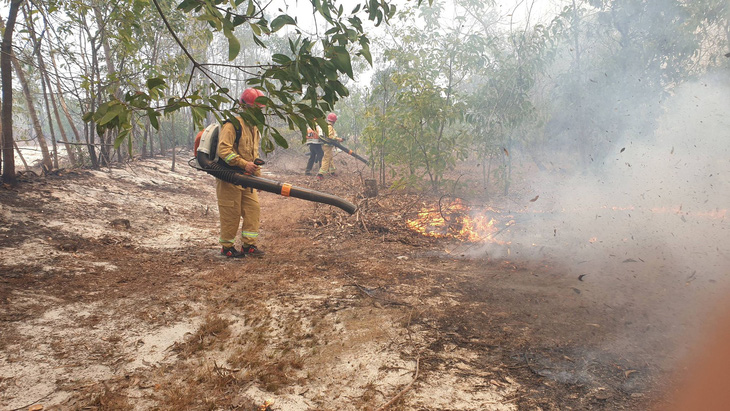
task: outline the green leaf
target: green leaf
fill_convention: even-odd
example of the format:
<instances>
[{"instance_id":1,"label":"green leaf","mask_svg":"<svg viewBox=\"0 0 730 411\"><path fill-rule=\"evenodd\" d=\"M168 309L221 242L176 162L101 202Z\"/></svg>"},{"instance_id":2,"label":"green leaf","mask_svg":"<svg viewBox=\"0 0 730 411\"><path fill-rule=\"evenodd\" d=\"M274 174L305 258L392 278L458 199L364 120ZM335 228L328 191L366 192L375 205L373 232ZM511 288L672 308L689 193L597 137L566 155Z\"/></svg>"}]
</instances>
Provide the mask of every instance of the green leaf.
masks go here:
<instances>
[{"instance_id":1,"label":"green leaf","mask_svg":"<svg viewBox=\"0 0 730 411\"><path fill-rule=\"evenodd\" d=\"M354 79L351 63L351 59L349 54L346 48L342 46L333 47L334 53L332 57L332 62L336 66L338 70L348 75L352 79Z\"/></svg>"},{"instance_id":2,"label":"green leaf","mask_svg":"<svg viewBox=\"0 0 730 411\"><path fill-rule=\"evenodd\" d=\"M181 10L185 12L189 12L196 8L198 5L198 1L196 0L183 0L177 7L178 10Z\"/></svg>"},{"instance_id":3,"label":"green leaf","mask_svg":"<svg viewBox=\"0 0 730 411\"><path fill-rule=\"evenodd\" d=\"M146 83L147 87L151 90L157 87L164 85L166 85L166 81L161 77L153 77L155 78L151 78L147 79Z\"/></svg>"},{"instance_id":4,"label":"green leaf","mask_svg":"<svg viewBox=\"0 0 730 411\"><path fill-rule=\"evenodd\" d=\"M256 24L250 23L250 27L251 27L253 33L258 36L261 36L262 31L261 30L260 26Z\"/></svg>"},{"instance_id":5,"label":"green leaf","mask_svg":"<svg viewBox=\"0 0 730 411\"><path fill-rule=\"evenodd\" d=\"M114 142L114 148L117 149L119 148L124 140L128 135L129 134L129 130L122 130L116 138Z\"/></svg>"},{"instance_id":6,"label":"green leaf","mask_svg":"<svg viewBox=\"0 0 730 411\"><path fill-rule=\"evenodd\" d=\"M282 64L290 63L292 60L287 56L283 54L275 54L271 56L272 60L273 61L278 64Z\"/></svg>"},{"instance_id":7,"label":"green leaf","mask_svg":"<svg viewBox=\"0 0 730 411\"><path fill-rule=\"evenodd\" d=\"M228 40L229 46L229 62L235 59L239 53L240 49L240 42L232 31L228 28L224 28L224 34Z\"/></svg>"},{"instance_id":8,"label":"green leaf","mask_svg":"<svg viewBox=\"0 0 730 411\"><path fill-rule=\"evenodd\" d=\"M256 44L263 48L266 48L266 45L255 35L253 35L253 39Z\"/></svg>"},{"instance_id":9,"label":"green leaf","mask_svg":"<svg viewBox=\"0 0 730 411\"><path fill-rule=\"evenodd\" d=\"M266 153L270 153L274 151L275 147L269 138L262 138L261 143L262 150Z\"/></svg>"},{"instance_id":10,"label":"green leaf","mask_svg":"<svg viewBox=\"0 0 730 411\"><path fill-rule=\"evenodd\" d=\"M108 123L112 120L116 118L124 111L125 107L120 104L115 104L110 107L102 117L97 122L98 126L102 126Z\"/></svg>"},{"instance_id":11,"label":"green leaf","mask_svg":"<svg viewBox=\"0 0 730 411\"><path fill-rule=\"evenodd\" d=\"M272 134L276 143L280 146L285 149L288 148L288 143L286 139L281 135L277 129L273 128L272 129L271 134Z\"/></svg>"},{"instance_id":12,"label":"green leaf","mask_svg":"<svg viewBox=\"0 0 730 411\"><path fill-rule=\"evenodd\" d=\"M206 117L209 110L205 107L197 106L192 106L191 109L193 116L193 120L195 125L200 127L203 123L203 121Z\"/></svg>"},{"instance_id":13,"label":"green leaf","mask_svg":"<svg viewBox=\"0 0 730 411\"><path fill-rule=\"evenodd\" d=\"M159 123L157 118L160 114L158 113L152 109L149 109L147 112L148 117L150 121L150 123L154 129L159 131Z\"/></svg>"},{"instance_id":14,"label":"green leaf","mask_svg":"<svg viewBox=\"0 0 730 411\"><path fill-rule=\"evenodd\" d=\"M363 36L363 37L360 38L360 43L362 47L360 51L360 53L368 62L372 67L372 59L371 54L369 48L369 43L367 38Z\"/></svg>"},{"instance_id":15,"label":"green leaf","mask_svg":"<svg viewBox=\"0 0 730 411\"><path fill-rule=\"evenodd\" d=\"M285 25L296 25L296 21L289 15L284 14L278 16L271 22L270 26L272 32L275 32L282 28Z\"/></svg>"}]
</instances>

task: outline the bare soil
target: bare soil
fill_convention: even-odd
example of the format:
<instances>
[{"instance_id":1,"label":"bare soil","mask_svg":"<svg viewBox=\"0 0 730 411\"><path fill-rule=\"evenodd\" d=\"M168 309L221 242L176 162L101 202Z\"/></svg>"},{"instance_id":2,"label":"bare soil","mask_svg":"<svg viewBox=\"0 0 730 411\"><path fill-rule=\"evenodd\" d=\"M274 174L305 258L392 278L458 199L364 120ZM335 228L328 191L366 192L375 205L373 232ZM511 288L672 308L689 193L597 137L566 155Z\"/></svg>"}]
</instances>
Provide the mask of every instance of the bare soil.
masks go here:
<instances>
[{"instance_id":1,"label":"bare soil","mask_svg":"<svg viewBox=\"0 0 730 411\"><path fill-rule=\"evenodd\" d=\"M378 198L362 199L363 184L357 163L339 157L340 176L322 181L289 170L305 160L283 156L269 166L267 177L339 195L360 205L360 211L352 216L328 206L262 193L262 246L265 258L234 260L218 256L218 220L213 178L179 163L173 173L168 159L144 160L102 171L66 170L44 177L23 176L21 186L0 188L0 410L14 410L42 404L44 410L258 410L269 399L269 410L374 410L385 405L394 410L645 409L656 400L668 371L648 358L605 347L627 325L620 311L585 297L580 280L552 260L501 258L459 252L472 246L453 240L427 238L406 228L405 220L439 199L382 189Z\"/></svg>"}]
</instances>

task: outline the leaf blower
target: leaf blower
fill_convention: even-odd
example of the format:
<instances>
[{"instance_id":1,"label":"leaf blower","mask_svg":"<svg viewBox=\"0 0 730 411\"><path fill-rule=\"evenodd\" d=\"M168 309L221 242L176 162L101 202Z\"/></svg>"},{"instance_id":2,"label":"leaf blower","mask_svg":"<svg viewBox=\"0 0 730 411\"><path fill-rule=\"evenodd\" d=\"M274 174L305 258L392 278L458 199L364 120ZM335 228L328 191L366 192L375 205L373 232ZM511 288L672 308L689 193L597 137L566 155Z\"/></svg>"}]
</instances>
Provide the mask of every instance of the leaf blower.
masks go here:
<instances>
[{"instance_id":1,"label":"leaf blower","mask_svg":"<svg viewBox=\"0 0 730 411\"><path fill-rule=\"evenodd\" d=\"M237 167L231 167L218 157L217 150L220 124L212 124L196 135L195 149L195 158L190 159L188 163L193 168L204 171L213 176L227 182L244 187L256 189L278 194L331 205L339 208L351 214L355 212L357 208L354 204L337 196L268 179L247 174ZM263 160L257 159L253 162L258 165L264 164Z\"/></svg>"},{"instance_id":2,"label":"leaf blower","mask_svg":"<svg viewBox=\"0 0 730 411\"><path fill-rule=\"evenodd\" d=\"M369 166L369 160L359 155L352 150L347 148L338 141L332 140L323 136L320 136L320 140L324 141L327 144L332 145L338 148L344 152L354 157Z\"/></svg>"}]
</instances>

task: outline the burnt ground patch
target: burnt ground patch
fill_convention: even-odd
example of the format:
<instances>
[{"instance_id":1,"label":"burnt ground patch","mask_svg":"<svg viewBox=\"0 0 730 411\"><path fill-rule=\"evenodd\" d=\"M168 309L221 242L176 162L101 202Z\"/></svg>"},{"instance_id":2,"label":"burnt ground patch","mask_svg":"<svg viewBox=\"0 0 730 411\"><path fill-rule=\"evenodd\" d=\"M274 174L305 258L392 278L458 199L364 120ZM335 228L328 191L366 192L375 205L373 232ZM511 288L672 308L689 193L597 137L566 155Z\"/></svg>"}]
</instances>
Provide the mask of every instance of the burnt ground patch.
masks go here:
<instances>
[{"instance_id":1,"label":"burnt ground patch","mask_svg":"<svg viewBox=\"0 0 730 411\"><path fill-rule=\"evenodd\" d=\"M498 368L500 377L518 381L521 387L516 395L516 404L523 409L640 409L653 399L651 393L658 389L658 377L663 374L661 369L646 362L646 353L624 353L610 345L622 323L621 315L612 316L595 304L582 298L564 279L559 269L551 270L539 265L522 265L510 262L511 269L505 272L503 263L489 263L459 262L452 266L452 281L444 282L441 288L433 290L433 296L447 291L460 304L427 313L437 321L425 325L438 330L440 338L432 342L428 349L438 354L448 345L466 348L481 354L472 362L475 367Z\"/></svg>"}]
</instances>

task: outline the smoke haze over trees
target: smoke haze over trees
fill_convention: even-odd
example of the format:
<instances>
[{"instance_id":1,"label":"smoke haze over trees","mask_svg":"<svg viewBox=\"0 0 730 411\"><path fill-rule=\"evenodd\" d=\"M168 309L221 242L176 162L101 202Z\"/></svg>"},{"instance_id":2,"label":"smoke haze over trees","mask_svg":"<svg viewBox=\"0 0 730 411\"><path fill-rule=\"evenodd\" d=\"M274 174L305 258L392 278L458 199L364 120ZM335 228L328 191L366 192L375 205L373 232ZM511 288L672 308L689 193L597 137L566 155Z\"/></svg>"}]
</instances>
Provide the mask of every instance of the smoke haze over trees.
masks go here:
<instances>
[{"instance_id":1,"label":"smoke haze over trees","mask_svg":"<svg viewBox=\"0 0 730 411\"><path fill-rule=\"evenodd\" d=\"M440 190L449 185L449 172L468 159L478 162L481 182L488 195L509 192L515 165L587 171L600 165L626 135L650 139L665 102L678 85L727 68L730 38L729 7L725 1L564 1L557 15L531 15L535 2L520 2L509 15L496 3L466 0L345 8L326 1L303 16L302 8L260 8L246 1L237 12L220 3L129 0L116 4L78 0L66 2L19 2L19 23L12 45L15 74L15 139L38 141L45 168L58 167L58 152L65 151L72 164L97 166L132 156L149 156L186 143L203 123L232 116L232 101L246 84L265 88L268 97L265 112L244 112L244 117L265 130L264 148L268 151L300 141L302 128L327 111L342 109L341 122L359 150L366 150L378 160L374 172L383 184L396 184ZM354 81L364 76L371 84ZM383 21L397 24L372 26Z\"/></svg>"}]
</instances>

